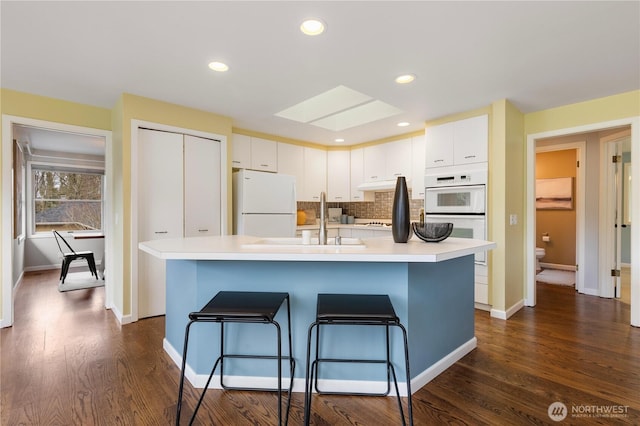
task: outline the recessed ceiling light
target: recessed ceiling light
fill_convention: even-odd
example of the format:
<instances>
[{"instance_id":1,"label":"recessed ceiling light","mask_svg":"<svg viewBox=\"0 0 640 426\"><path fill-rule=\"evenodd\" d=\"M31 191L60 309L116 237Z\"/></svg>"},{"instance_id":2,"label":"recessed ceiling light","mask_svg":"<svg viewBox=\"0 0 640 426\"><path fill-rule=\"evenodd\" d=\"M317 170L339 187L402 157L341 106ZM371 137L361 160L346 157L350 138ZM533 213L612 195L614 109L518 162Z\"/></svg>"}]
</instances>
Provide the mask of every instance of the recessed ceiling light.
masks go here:
<instances>
[{"instance_id":1,"label":"recessed ceiling light","mask_svg":"<svg viewBox=\"0 0 640 426\"><path fill-rule=\"evenodd\" d=\"M336 138L335 141L336 142L340 143L345 141L344 140L343 138Z\"/></svg>"},{"instance_id":2,"label":"recessed ceiling light","mask_svg":"<svg viewBox=\"0 0 640 426\"><path fill-rule=\"evenodd\" d=\"M397 123L397 126L400 127L405 127L410 125L410 123L408 122L401 122Z\"/></svg>"},{"instance_id":3,"label":"recessed ceiling light","mask_svg":"<svg viewBox=\"0 0 640 426\"><path fill-rule=\"evenodd\" d=\"M209 68L215 71L222 72L224 72L228 70L230 68L224 63L216 61L208 63Z\"/></svg>"},{"instance_id":4,"label":"recessed ceiling light","mask_svg":"<svg viewBox=\"0 0 640 426\"><path fill-rule=\"evenodd\" d=\"M318 35L324 32L325 28L324 24L321 20L315 19L307 19L300 25L300 29L304 34L312 36Z\"/></svg>"},{"instance_id":5,"label":"recessed ceiling light","mask_svg":"<svg viewBox=\"0 0 640 426\"><path fill-rule=\"evenodd\" d=\"M395 79L395 81L396 83L401 84L406 84L412 82L415 78L415 76L411 74L407 74L399 76Z\"/></svg>"}]
</instances>

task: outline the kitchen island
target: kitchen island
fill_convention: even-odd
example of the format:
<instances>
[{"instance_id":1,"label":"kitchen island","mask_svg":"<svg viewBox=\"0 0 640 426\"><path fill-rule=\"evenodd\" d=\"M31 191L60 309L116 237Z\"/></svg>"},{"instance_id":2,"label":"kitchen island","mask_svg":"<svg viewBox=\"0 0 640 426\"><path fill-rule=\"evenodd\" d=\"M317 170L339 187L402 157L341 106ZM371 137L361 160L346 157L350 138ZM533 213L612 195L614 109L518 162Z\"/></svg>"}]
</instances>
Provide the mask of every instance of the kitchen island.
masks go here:
<instances>
[{"instance_id":1,"label":"kitchen island","mask_svg":"<svg viewBox=\"0 0 640 426\"><path fill-rule=\"evenodd\" d=\"M307 331L315 316L316 297L318 293L388 294L409 337L412 389L417 390L477 346L474 331L474 253L495 248L492 242L459 238L449 238L439 243L426 243L414 238L405 244L397 244L389 237L345 241L346 245L297 245L293 239L282 245L278 240L246 236L221 236L151 241L140 243L139 249L166 261L166 323L164 347L176 364L180 366L185 327L189 312L200 310L218 291L276 291L290 293L293 344L296 363L294 391L304 391L305 364ZM384 357L384 328L342 326L329 328L323 335L323 348L331 348L324 356ZM218 352L219 325L201 324L194 327L191 334L186 376L195 387L202 387ZM320 371L319 378L333 389L366 390L379 389L386 380L386 372L380 365L328 365ZM275 351L275 330L254 324L229 324L225 335L235 337L229 340L229 349L251 353ZM276 373L275 364L224 362L229 385L265 384L274 385ZM405 377L401 334L393 332L391 356L399 378ZM281 309L277 318L286 334L286 309ZM213 380L212 386L219 387L219 381Z\"/></svg>"}]
</instances>

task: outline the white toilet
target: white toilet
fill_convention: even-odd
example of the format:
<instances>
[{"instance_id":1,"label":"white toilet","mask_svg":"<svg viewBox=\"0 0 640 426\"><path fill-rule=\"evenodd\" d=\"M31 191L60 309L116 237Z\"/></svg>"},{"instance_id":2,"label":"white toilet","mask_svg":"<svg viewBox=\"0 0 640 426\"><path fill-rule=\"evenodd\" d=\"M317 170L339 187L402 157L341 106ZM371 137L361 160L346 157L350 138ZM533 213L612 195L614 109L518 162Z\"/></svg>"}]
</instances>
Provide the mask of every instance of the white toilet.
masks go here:
<instances>
[{"instance_id":1,"label":"white toilet","mask_svg":"<svg viewBox=\"0 0 640 426\"><path fill-rule=\"evenodd\" d=\"M535 250L536 256L536 272L540 272L542 268L541 267L539 261L544 257L546 253L544 248L540 248L536 247L536 252Z\"/></svg>"}]
</instances>

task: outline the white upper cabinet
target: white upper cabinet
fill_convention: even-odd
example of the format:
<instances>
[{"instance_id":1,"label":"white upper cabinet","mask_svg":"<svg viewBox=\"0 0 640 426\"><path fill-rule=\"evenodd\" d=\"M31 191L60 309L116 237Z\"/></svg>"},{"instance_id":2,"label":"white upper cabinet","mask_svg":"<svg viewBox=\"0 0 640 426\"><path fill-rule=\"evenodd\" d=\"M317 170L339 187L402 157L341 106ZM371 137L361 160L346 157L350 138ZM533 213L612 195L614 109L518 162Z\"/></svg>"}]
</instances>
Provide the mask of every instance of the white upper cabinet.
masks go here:
<instances>
[{"instance_id":1,"label":"white upper cabinet","mask_svg":"<svg viewBox=\"0 0 640 426\"><path fill-rule=\"evenodd\" d=\"M411 170L411 138L387 143L370 146L364 148L364 162L365 182L374 182L384 180L392 180L400 176L404 176L410 178Z\"/></svg>"},{"instance_id":2,"label":"white upper cabinet","mask_svg":"<svg viewBox=\"0 0 640 426\"><path fill-rule=\"evenodd\" d=\"M340 151L327 151L327 201L336 202L348 202L350 199L350 152L345 149Z\"/></svg>"},{"instance_id":3,"label":"white upper cabinet","mask_svg":"<svg viewBox=\"0 0 640 426\"><path fill-rule=\"evenodd\" d=\"M412 143L411 138L410 138L387 143L382 145L384 147L386 159L386 164L385 173L386 179L395 179L400 176L405 176L408 180L411 178L412 162Z\"/></svg>"},{"instance_id":4,"label":"white upper cabinet","mask_svg":"<svg viewBox=\"0 0 640 426\"><path fill-rule=\"evenodd\" d=\"M302 146L279 142L277 153L278 173L295 176L296 180L296 196L299 201L303 191L304 181L304 150Z\"/></svg>"},{"instance_id":5,"label":"white upper cabinet","mask_svg":"<svg viewBox=\"0 0 640 426\"><path fill-rule=\"evenodd\" d=\"M483 162L488 161L488 115L483 115L463 120L456 122L454 129L454 164L463 164Z\"/></svg>"},{"instance_id":6,"label":"white upper cabinet","mask_svg":"<svg viewBox=\"0 0 640 426\"><path fill-rule=\"evenodd\" d=\"M370 146L364 148L364 178L365 182L374 182L386 179L385 178L386 172L386 150L383 144Z\"/></svg>"},{"instance_id":7,"label":"white upper cabinet","mask_svg":"<svg viewBox=\"0 0 640 426\"><path fill-rule=\"evenodd\" d=\"M232 161L231 166L234 168L251 168L251 139L249 136L237 134L232 134Z\"/></svg>"},{"instance_id":8,"label":"white upper cabinet","mask_svg":"<svg viewBox=\"0 0 640 426\"><path fill-rule=\"evenodd\" d=\"M277 157L277 149L278 143L274 141L237 134L232 134L232 162L231 164L233 168L242 168L263 171L274 172L278 172Z\"/></svg>"},{"instance_id":9,"label":"white upper cabinet","mask_svg":"<svg viewBox=\"0 0 640 426\"><path fill-rule=\"evenodd\" d=\"M277 161L277 147L278 143L274 141L252 137L251 140L251 169L255 170L273 172L278 172Z\"/></svg>"},{"instance_id":10,"label":"white upper cabinet","mask_svg":"<svg viewBox=\"0 0 640 426\"><path fill-rule=\"evenodd\" d=\"M298 197L298 201L313 201L320 202L320 192L326 192L327 188L327 151L308 147L304 147L304 178L302 191Z\"/></svg>"},{"instance_id":11,"label":"white upper cabinet","mask_svg":"<svg viewBox=\"0 0 640 426\"><path fill-rule=\"evenodd\" d=\"M365 201L365 192L357 190L359 185L365 182L364 175L364 148L355 148L350 151L350 184L351 188L350 193L350 201L354 201L358 202Z\"/></svg>"},{"instance_id":12,"label":"white upper cabinet","mask_svg":"<svg viewBox=\"0 0 640 426\"><path fill-rule=\"evenodd\" d=\"M428 168L448 166L453 165L453 131L454 123L446 123L446 124L430 127L426 129L425 140L426 151L425 152L425 167Z\"/></svg>"},{"instance_id":13,"label":"white upper cabinet","mask_svg":"<svg viewBox=\"0 0 640 426\"><path fill-rule=\"evenodd\" d=\"M428 168L484 162L488 161L488 115L479 116L427 128L426 135L425 167Z\"/></svg>"},{"instance_id":14,"label":"white upper cabinet","mask_svg":"<svg viewBox=\"0 0 640 426\"><path fill-rule=\"evenodd\" d=\"M425 138L424 134L419 136L416 136L411 139L412 151L411 174L411 195L412 199L424 199L425 188L424 181L425 159Z\"/></svg>"}]
</instances>

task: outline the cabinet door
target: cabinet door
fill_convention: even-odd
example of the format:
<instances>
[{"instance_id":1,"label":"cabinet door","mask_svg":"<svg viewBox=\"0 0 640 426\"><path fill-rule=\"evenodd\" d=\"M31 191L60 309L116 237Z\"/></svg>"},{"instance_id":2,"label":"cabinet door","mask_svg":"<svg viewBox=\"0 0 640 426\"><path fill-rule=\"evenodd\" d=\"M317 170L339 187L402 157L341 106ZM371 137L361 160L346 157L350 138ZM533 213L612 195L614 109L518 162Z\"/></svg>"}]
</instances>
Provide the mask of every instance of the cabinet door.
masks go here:
<instances>
[{"instance_id":1,"label":"cabinet door","mask_svg":"<svg viewBox=\"0 0 640 426\"><path fill-rule=\"evenodd\" d=\"M384 145L375 145L364 148L364 178L365 182L373 182L383 180L385 179L386 171L386 150L384 149Z\"/></svg>"},{"instance_id":2,"label":"cabinet door","mask_svg":"<svg viewBox=\"0 0 640 426\"><path fill-rule=\"evenodd\" d=\"M411 138L391 142L381 145L384 152L383 156L387 158L386 163L384 179L391 179L393 180L400 176L404 176L408 179L411 179L412 149Z\"/></svg>"},{"instance_id":3,"label":"cabinet door","mask_svg":"<svg viewBox=\"0 0 640 426\"><path fill-rule=\"evenodd\" d=\"M327 160L327 151L306 147L304 147L304 184L303 201L313 201L320 202L320 192L326 192Z\"/></svg>"},{"instance_id":4,"label":"cabinet door","mask_svg":"<svg viewBox=\"0 0 640 426\"><path fill-rule=\"evenodd\" d=\"M345 150L340 151L327 151L327 201L336 202L348 202L350 199L350 152Z\"/></svg>"},{"instance_id":5,"label":"cabinet door","mask_svg":"<svg viewBox=\"0 0 640 426\"><path fill-rule=\"evenodd\" d=\"M237 134L232 134L232 162L231 164L232 168L251 168L251 139L249 136Z\"/></svg>"},{"instance_id":6,"label":"cabinet door","mask_svg":"<svg viewBox=\"0 0 640 426\"><path fill-rule=\"evenodd\" d=\"M184 135L184 237L217 235L221 234L220 214L221 210L221 178L220 174L221 156L220 142L208 139Z\"/></svg>"},{"instance_id":7,"label":"cabinet door","mask_svg":"<svg viewBox=\"0 0 640 426\"><path fill-rule=\"evenodd\" d=\"M454 145L454 164L465 164L483 162L488 161L488 115L483 115L455 122L453 135Z\"/></svg>"},{"instance_id":8,"label":"cabinet door","mask_svg":"<svg viewBox=\"0 0 640 426\"><path fill-rule=\"evenodd\" d=\"M425 140L425 167L428 168L448 166L453 165L453 135L454 123L446 123L446 124L430 127L426 129Z\"/></svg>"},{"instance_id":9,"label":"cabinet door","mask_svg":"<svg viewBox=\"0 0 640 426\"><path fill-rule=\"evenodd\" d=\"M256 170L273 172L277 172L277 142L259 138L251 137L251 169Z\"/></svg>"},{"instance_id":10,"label":"cabinet door","mask_svg":"<svg viewBox=\"0 0 640 426\"><path fill-rule=\"evenodd\" d=\"M411 193L412 199L424 199L425 188L424 181L425 159L425 139L424 134L420 136L416 136L412 138L412 156Z\"/></svg>"},{"instance_id":11,"label":"cabinet door","mask_svg":"<svg viewBox=\"0 0 640 426\"><path fill-rule=\"evenodd\" d=\"M138 133L137 171L138 175L138 241L144 241L169 238L178 238L183 236L183 135L150 130L140 129ZM138 250L138 319L165 314L165 262Z\"/></svg>"},{"instance_id":12,"label":"cabinet door","mask_svg":"<svg viewBox=\"0 0 640 426\"><path fill-rule=\"evenodd\" d=\"M296 199L301 201L304 184L304 151L302 146L284 143L278 143L277 155L278 173L295 176L296 180Z\"/></svg>"},{"instance_id":13,"label":"cabinet door","mask_svg":"<svg viewBox=\"0 0 640 426\"><path fill-rule=\"evenodd\" d=\"M358 190L358 186L364 182L364 149L362 148L351 149L350 156L350 182L351 186L350 197L351 201L365 201L365 193Z\"/></svg>"}]
</instances>

